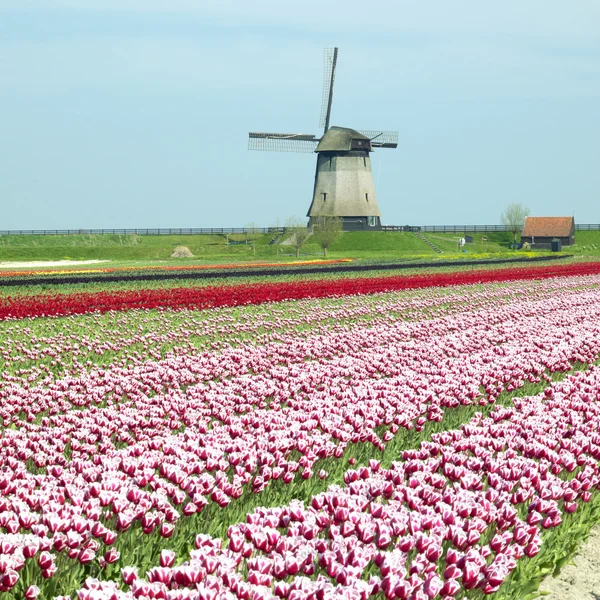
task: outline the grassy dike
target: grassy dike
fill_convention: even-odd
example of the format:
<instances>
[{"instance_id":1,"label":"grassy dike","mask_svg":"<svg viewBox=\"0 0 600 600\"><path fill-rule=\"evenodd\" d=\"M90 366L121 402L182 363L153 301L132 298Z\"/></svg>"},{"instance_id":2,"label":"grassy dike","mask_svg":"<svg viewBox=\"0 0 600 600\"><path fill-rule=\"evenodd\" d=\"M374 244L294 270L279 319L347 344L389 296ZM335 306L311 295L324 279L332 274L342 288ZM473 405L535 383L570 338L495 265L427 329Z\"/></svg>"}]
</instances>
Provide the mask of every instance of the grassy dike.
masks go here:
<instances>
[{"instance_id":1,"label":"grassy dike","mask_svg":"<svg viewBox=\"0 0 600 600\"><path fill-rule=\"evenodd\" d=\"M253 235L150 235L146 236L105 234L101 235L64 235L0 236L0 262L15 261L74 260L103 260L127 263L132 261L149 263L168 261L173 249L180 245L188 247L195 257L191 259L170 260L176 264L192 264L200 262L245 262L259 259L280 260L285 261L295 258L295 250L290 246L270 242L281 241L277 234ZM515 251L506 248L506 234L488 234L488 243L482 244L479 235L474 242L457 251L456 236L440 234L423 234L426 238L444 251L443 255L437 254L428 244L411 233L405 232L344 232L332 245L328 253L328 258L354 258L378 260L432 258L441 257L459 257L516 255ZM578 255L600 256L600 232L577 232L578 244L567 250ZM301 251L301 256L314 258L323 257L323 250L309 238Z\"/></svg>"},{"instance_id":2,"label":"grassy dike","mask_svg":"<svg viewBox=\"0 0 600 600\"><path fill-rule=\"evenodd\" d=\"M152 261L167 261L176 246L187 246L197 260L183 259L183 263L194 263L199 259L203 261L249 261L262 258L288 260L295 257L295 248L271 241L281 241L278 234L252 235L237 234L233 235L105 235L10 236L0 237L0 261L69 260ZM425 243L412 234L403 232L349 232L341 235L331 247L329 253L330 257L345 256L358 253L361 257L385 255L419 257L432 257L437 254ZM300 252L303 256L322 257L323 250L309 239Z\"/></svg>"}]
</instances>

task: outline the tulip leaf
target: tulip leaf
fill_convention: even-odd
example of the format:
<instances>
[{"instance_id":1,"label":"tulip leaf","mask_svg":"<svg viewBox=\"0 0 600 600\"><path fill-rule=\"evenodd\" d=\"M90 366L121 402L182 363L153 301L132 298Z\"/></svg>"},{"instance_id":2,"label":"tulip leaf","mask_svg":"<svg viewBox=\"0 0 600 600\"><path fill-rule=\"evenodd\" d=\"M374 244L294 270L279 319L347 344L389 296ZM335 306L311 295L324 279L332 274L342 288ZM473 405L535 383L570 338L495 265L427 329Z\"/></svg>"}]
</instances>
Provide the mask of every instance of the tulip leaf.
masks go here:
<instances>
[{"instance_id":1,"label":"tulip leaf","mask_svg":"<svg viewBox=\"0 0 600 600\"><path fill-rule=\"evenodd\" d=\"M560 573L563 567L570 561L571 556L570 554L565 556L556 562L556 564L555 568L553 572L553 577L557 577Z\"/></svg>"},{"instance_id":2,"label":"tulip leaf","mask_svg":"<svg viewBox=\"0 0 600 600\"><path fill-rule=\"evenodd\" d=\"M525 584L523 586L520 590L520 593L524 600L526 599L531 600L539 595L538 590L541 583L542 577L537 577L534 579L532 579Z\"/></svg>"}]
</instances>

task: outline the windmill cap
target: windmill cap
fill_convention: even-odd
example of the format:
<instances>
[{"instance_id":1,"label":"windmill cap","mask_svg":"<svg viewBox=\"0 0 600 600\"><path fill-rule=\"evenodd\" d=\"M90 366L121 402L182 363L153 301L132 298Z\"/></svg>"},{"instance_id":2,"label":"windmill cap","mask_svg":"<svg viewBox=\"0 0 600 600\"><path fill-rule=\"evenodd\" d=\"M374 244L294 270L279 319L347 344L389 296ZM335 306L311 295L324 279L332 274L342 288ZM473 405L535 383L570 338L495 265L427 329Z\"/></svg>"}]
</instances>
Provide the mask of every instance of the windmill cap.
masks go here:
<instances>
[{"instance_id":1,"label":"windmill cap","mask_svg":"<svg viewBox=\"0 0 600 600\"><path fill-rule=\"evenodd\" d=\"M344 152L359 149L352 143L354 140L367 141L363 149L371 151L371 147L370 138L353 129L333 126L325 132L314 152Z\"/></svg>"}]
</instances>

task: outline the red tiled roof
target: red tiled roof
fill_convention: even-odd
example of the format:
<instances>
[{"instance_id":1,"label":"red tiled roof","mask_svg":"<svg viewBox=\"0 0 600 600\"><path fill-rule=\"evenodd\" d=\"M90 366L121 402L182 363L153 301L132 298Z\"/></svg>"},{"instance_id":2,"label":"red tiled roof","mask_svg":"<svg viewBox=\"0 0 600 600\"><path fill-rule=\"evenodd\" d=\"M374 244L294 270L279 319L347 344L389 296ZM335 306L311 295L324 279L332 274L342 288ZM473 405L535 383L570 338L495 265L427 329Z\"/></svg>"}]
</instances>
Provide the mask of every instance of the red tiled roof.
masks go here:
<instances>
[{"instance_id":1,"label":"red tiled roof","mask_svg":"<svg viewBox=\"0 0 600 600\"><path fill-rule=\"evenodd\" d=\"M522 235L526 237L566 237L570 236L572 227L574 223L574 217L526 217L525 226Z\"/></svg>"}]
</instances>

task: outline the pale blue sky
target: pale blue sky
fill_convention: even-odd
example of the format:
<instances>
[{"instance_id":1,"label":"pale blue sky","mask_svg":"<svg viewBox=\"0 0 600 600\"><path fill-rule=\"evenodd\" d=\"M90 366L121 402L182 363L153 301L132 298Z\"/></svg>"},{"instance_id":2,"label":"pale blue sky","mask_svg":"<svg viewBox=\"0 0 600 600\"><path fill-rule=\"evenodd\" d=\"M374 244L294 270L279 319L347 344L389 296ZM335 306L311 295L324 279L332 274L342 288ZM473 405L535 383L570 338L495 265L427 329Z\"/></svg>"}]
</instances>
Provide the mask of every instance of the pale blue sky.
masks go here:
<instances>
[{"instance_id":1,"label":"pale blue sky","mask_svg":"<svg viewBox=\"0 0 600 600\"><path fill-rule=\"evenodd\" d=\"M600 223L600 2L596 0L353 0L285 2L279 0L0 0L0 228L160 227L272 225L292 215L304 216L311 200L315 157L309 154L283 154L247 151L247 131L319 133L323 47L340 46L331 124L364 129L387 129L400 131L399 149L375 151L373 158L374 179L384 224L430 224L497 223L506 203L523 202L537 215L572 215L581 223Z\"/></svg>"}]
</instances>

